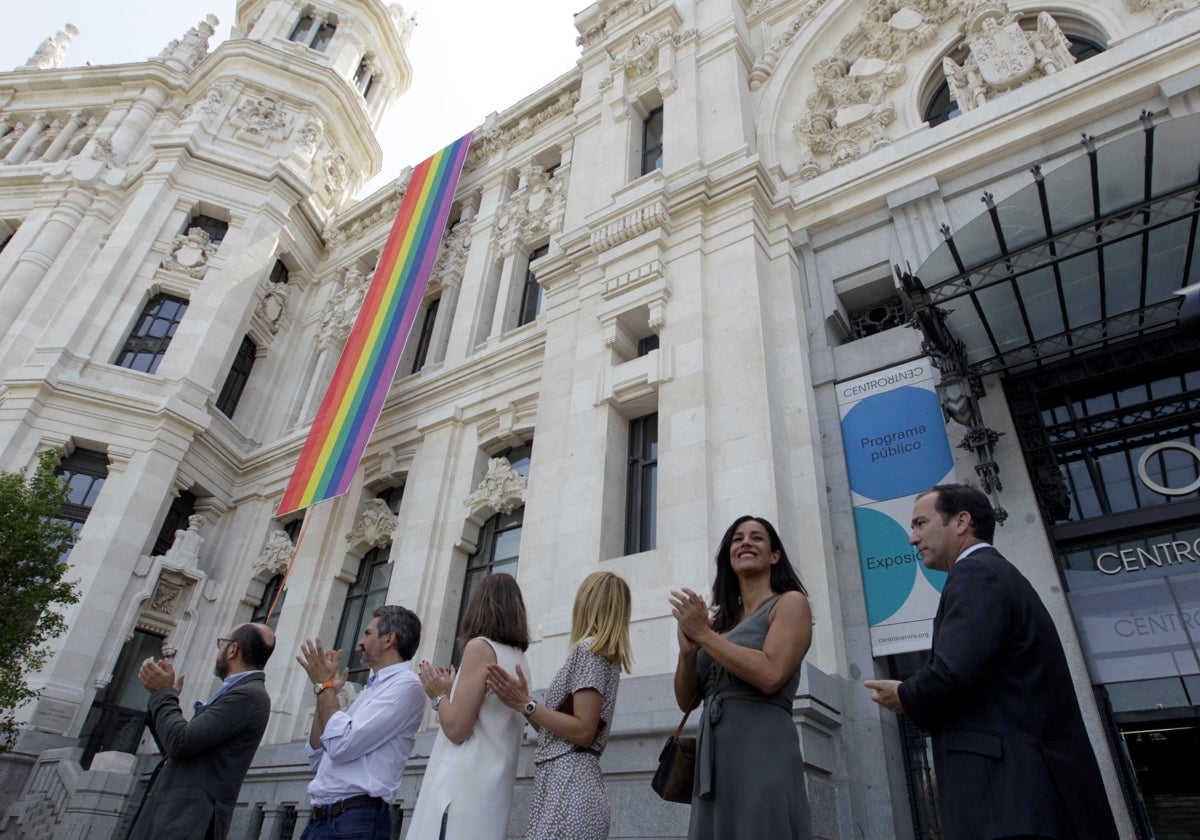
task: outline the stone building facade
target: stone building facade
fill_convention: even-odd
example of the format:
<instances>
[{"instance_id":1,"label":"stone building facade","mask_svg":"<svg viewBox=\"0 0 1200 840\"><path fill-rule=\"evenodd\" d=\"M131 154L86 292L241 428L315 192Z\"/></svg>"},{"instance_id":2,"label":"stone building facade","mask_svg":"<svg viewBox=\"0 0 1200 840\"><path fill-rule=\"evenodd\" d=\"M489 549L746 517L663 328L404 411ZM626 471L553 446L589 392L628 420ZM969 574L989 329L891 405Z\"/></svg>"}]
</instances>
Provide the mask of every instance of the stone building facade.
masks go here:
<instances>
[{"instance_id":1,"label":"stone building facade","mask_svg":"<svg viewBox=\"0 0 1200 840\"><path fill-rule=\"evenodd\" d=\"M687 808L658 802L647 786L662 740L678 720L669 687L676 654L668 591L709 586L716 543L732 518L751 511L776 522L811 596L815 629L794 711L819 838L937 837L925 740L869 701L862 679L912 672L929 614L910 615L915 632L884 637L858 470L845 395L923 372L936 414L920 435L944 435L948 475L979 480L1007 516L996 542L1035 583L1060 627L1123 836L1147 837L1195 816L1200 790L1180 768L1197 747L1200 472L1200 355L1173 293L1196 283L1200 13L1194 0L600 0L575 15L580 55L575 68L478 126L423 307L352 493L285 521L272 518L407 185L407 173L364 199L354 195L382 163L374 128L409 85L411 17L377 0L239 0L231 40L212 46L210 17L142 64L63 67L70 26L0 81L0 469L29 467L43 449L59 451L80 539L68 558L83 595L44 670L18 746L0 762L0 836L119 837L154 763L132 663L165 650L189 676L184 703L207 697L211 641L235 622L271 617L281 642L267 675L273 717L241 796L234 837L290 838L308 814L303 740L314 705L291 649L315 634L349 651L373 605L400 601L424 619L420 658L450 661L459 613L472 584L492 570L515 573L531 615L533 684L544 687L567 652L572 597L581 578L600 568L621 574L633 588L634 674L624 679L605 767L616 837L683 837ZM425 729L395 808L410 814L434 733ZM533 742L524 750L510 836L522 836ZM902 538L895 564L916 575Z\"/></svg>"}]
</instances>

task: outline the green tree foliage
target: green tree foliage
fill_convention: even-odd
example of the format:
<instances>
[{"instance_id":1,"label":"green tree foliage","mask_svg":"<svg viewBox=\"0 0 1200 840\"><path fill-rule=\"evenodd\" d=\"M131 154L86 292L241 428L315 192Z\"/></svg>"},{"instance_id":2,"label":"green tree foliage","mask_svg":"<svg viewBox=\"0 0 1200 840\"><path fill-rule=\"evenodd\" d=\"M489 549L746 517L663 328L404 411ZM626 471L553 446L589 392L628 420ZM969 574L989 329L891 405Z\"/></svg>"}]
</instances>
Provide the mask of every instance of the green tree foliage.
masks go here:
<instances>
[{"instance_id":1,"label":"green tree foliage","mask_svg":"<svg viewBox=\"0 0 1200 840\"><path fill-rule=\"evenodd\" d=\"M74 604L79 597L74 584L63 579L69 569L62 557L75 541L72 524L59 518L67 490L55 473L56 453L47 452L42 455L33 474L0 472L0 753L11 749L17 732L16 709L38 695L26 685L27 675L43 666L49 653L46 643L66 630L65 619L53 607Z\"/></svg>"}]
</instances>

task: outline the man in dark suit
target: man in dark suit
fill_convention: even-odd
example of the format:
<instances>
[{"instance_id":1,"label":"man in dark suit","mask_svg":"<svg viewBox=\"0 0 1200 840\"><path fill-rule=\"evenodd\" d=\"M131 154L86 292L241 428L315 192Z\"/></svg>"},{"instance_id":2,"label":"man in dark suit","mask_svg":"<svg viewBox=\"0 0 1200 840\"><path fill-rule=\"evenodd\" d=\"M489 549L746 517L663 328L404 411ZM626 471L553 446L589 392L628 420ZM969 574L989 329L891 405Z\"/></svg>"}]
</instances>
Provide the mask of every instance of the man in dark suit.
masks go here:
<instances>
[{"instance_id":1,"label":"man in dark suit","mask_svg":"<svg viewBox=\"0 0 1200 840\"><path fill-rule=\"evenodd\" d=\"M151 694L148 704L149 727L164 758L154 775L129 836L130 840L149 840L198 838L226 839L239 791L269 719L270 700L264 685L263 669L275 646L274 634L266 625L245 623L234 628L227 638L218 639L218 654L213 673L223 680L220 690L205 704L199 704L190 722L184 719L178 697L184 677L177 679L170 661L147 658L139 669L139 680Z\"/></svg>"},{"instance_id":2,"label":"man in dark suit","mask_svg":"<svg viewBox=\"0 0 1200 840\"><path fill-rule=\"evenodd\" d=\"M954 484L937 486L916 498L909 542L919 550L925 567L948 572L934 623L930 662L908 680L867 680L874 701L895 712L907 714L918 727L931 733L945 840L991 840L995 838L1058 838L1062 840L1117 840L1118 835L1098 765L1087 735L1060 639L1052 619L1029 581L990 544L996 521L989 499L974 487Z\"/></svg>"}]
</instances>

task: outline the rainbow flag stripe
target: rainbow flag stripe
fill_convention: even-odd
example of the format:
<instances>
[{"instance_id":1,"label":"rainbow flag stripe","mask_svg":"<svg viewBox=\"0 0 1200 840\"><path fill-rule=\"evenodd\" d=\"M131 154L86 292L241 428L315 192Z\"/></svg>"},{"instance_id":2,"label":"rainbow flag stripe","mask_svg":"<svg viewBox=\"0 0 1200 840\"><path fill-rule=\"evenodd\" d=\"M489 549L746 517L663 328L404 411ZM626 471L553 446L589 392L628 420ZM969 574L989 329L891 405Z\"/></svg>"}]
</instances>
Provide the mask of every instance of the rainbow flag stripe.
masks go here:
<instances>
[{"instance_id":1,"label":"rainbow flag stripe","mask_svg":"<svg viewBox=\"0 0 1200 840\"><path fill-rule=\"evenodd\" d=\"M471 136L467 134L418 165L414 170L405 195L362 306L276 514L280 516L347 492L367 443L379 417L425 291L437 254Z\"/></svg>"}]
</instances>

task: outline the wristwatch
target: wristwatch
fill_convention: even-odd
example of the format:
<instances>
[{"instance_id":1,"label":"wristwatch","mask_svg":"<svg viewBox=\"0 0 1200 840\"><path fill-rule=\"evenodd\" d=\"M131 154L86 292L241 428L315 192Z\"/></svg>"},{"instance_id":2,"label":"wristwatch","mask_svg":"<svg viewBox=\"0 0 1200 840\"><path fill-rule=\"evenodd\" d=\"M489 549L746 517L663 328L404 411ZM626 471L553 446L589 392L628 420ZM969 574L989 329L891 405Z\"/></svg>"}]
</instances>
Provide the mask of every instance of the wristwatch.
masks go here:
<instances>
[{"instance_id":1,"label":"wristwatch","mask_svg":"<svg viewBox=\"0 0 1200 840\"><path fill-rule=\"evenodd\" d=\"M531 699L523 708L523 713L527 718L531 716L535 710L537 705L536 701Z\"/></svg>"},{"instance_id":2,"label":"wristwatch","mask_svg":"<svg viewBox=\"0 0 1200 840\"><path fill-rule=\"evenodd\" d=\"M315 683L313 685L313 691L314 695L319 695L325 690L335 688L335 681L325 681L327 682Z\"/></svg>"},{"instance_id":3,"label":"wristwatch","mask_svg":"<svg viewBox=\"0 0 1200 840\"><path fill-rule=\"evenodd\" d=\"M436 712L438 709L441 702L448 698L446 694L441 694L434 698L431 705L433 710Z\"/></svg>"}]
</instances>

